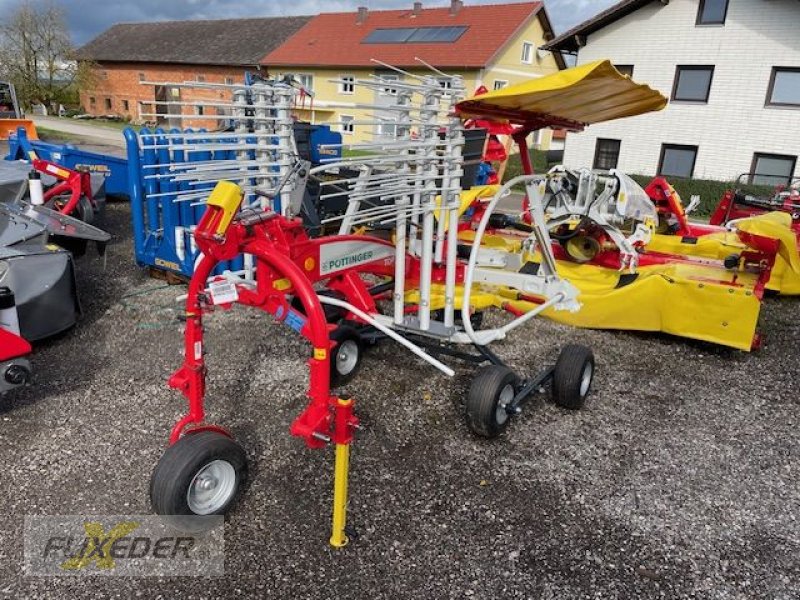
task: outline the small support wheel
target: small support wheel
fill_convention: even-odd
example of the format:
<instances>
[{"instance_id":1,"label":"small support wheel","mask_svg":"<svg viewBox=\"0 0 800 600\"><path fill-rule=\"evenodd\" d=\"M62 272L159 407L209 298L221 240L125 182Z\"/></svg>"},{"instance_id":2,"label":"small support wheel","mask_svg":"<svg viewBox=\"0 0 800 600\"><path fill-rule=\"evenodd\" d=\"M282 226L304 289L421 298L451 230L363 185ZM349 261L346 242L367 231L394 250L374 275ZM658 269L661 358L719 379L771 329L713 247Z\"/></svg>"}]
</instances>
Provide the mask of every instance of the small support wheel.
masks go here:
<instances>
[{"instance_id":1,"label":"small support wheel","mask_svg":"<svg viewBox=\"0 0 800 600\"><path fill-rule=\"evenodd\" d=\"M79 201L76 207L77 218L87 224L92 224L95 219L95 211L90 201L86 196L82 196Z\"/></svg>"},{"instance_id":2,"label":"small support wheel","mask_svg":"<svg viewBox=\"0 0 800 600\"><path fill-rule=\"evenodd\" d=\"M555 366L552 385L552 398L557 406L571 410L577 410L583 407L586 398L590 390L595 368L595 361L591 349L581 345L571 344L564 347L561 352Z\"/></svg>"},{"instance_id":3,"label":"small support wheel","mask_svg":"<svg viewBox=\"0 0 800 600\"><path fill-rule=\"evenodd\" d=\"M500 365L489 365L480 369L471 383L466 402L466 411L467 423L471 430L478 435L488 438L494 438L500 435L507 427L510 415L507 409L513 400L515 395L519 380L516 374L507 367Z\"/></svg>"},{"instance_id":4,"label":"small support wheel","mask_svg":"<svg viewBox=\"0 0 800 600\"><path fill-rule=\"evenodd\" d=\"M331 374L330 379L331 387L338 387L349 383L356 375L360 367L364 348L360 335L352 326L341 325L330 334L330 339L336 343L331 352L330 363Z\"/></svg>"},{"instance_id":5,"label":"small support wheel","mask_svg":"<svg viewBox=\"0 0 800 600\"><path fill-rule=\"evenodd\" d=\"M226 435L215 431L200 431L196 433L188 433L166 450L153 472L150 484L150 498L154 511L182 529L197 529L197 521L185 517L224 514L230 508L247 473L247 464L245 452L240 445Z\"/></svg>"}]
</instances>

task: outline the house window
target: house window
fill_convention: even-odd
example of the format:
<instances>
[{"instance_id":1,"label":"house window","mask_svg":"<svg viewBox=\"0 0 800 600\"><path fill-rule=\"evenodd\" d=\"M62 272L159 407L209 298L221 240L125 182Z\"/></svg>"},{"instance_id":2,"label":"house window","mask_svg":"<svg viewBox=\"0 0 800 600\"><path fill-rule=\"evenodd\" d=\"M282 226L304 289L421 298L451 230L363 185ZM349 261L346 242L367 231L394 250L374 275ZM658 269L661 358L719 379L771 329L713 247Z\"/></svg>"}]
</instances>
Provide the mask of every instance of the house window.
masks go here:
<instances>
[{"instance_id":1,"label":"house window","mask_svg":"<svg viewBox=\"0 0 800 600\"><path fill-rule=\"evenodd\" d=\"M783 67L775 67L772 71L767 101L767 105L794 107L800 107L800 67L785 68Z\"/></svg>"},{"instance_id":2,"label":"house window","mask_svg":"<svg viewBox=\"0 0 800 600\"><path fill-rule=\"evenodd\" d=\"M621 64L617 65L614 65L617 70L622 74L632 78L634 71L634 65L628 64Z\"/></svg>"},{"instance_id":3,"label":"house window","mask_svg":"<svg viewBox=\"0 0 800 600\"><path fill-rule=\"evenodd\" d=\"M534 44L530 42L522 42L521 62L524 64L530 64L532 63L534 48Z\"/></svg>"},{"instance_id":4,"label":"house window","mask_svg":"<svg viewBox=\"0 0 800 600\"><path fill-rule=\"evenodd\" d=\"M698 25L720 25L725 24L728 8L729 0L701 0L700 3L696 23Z\"/></svg>"},{"instance_id":5,"label":"house window","mask_svg":"<svg viewBox=\"0 0 800 600\"><path fill-rule=\"evenodd\" d=\"M340 115L341 127L341 133L348 135L354 133L354 117L351 115L345 115Z\"/></svg>"},{"instance_id":6,"label":"house window","mask_svg":"<svg viewBox=\"0 0 800 600\"><path fill-rule=\"evenodd\" d=\"M452 89L452 81L448 76L443 78L438 78L438 82L440 86L444 91L443 97L449 97Z\"/></svg>"},{"instance_id":7,"label":"house window","mask_svg":"<svg viewBox=\"0 0 800 600\"><path fill-rule=\"evenodd\" d=\"M499 90L504 88L508 85L508 81L506 80L496 80L498 79L494 80L493 89L495 90Z\"/></svg>"},{"instance_id":8,"label":"house window","mask_svg":"<svg viewBox=\"0 0 800 600\"><path fill-rule=\"evenodd\" d=\"M392 121L385 120L381 120L378 126L378 135L385 137L396 137L396 124Z\"/></svg>"},{"instance_id":9,"label":"house window","mask_svg":"<svg viewBox=\"0 0 800 600\"><path fill-rule=\"evenodd\" d=\"M141 71L138 75L139 80L140 82L144 82L146 80L145 73L141 73Z\"/></svg>"},{"instance_id":10,"label":"house window","mask_svg":"<svg viewBox=\"0 0 800 600\"><path fill-rule=\"evenodd\" d=\"M197 74L196 77L196 81L201 83L206 81L205 75L199 74Z\"/></svg>"},{"instance_id":11,"label":"house window","mask_svg":"<svg viewBox=\"0 0 800 600\"><path fill-rule=\"evenodd\" d=\"M96 105L96 99L94 96L90 96L92 97L89 97L89 103L91 107L95 107Z\"/></svg>"},{"instance_id":12,"label":"house window","mask_svg":"<svg viewBox=\"0 0 800 600\"><path fill-rule=\"evenodd\" d=\"M608 170L617 168L621 144L621 140L597 138L593 165L593 169Z\"/></svg>"},{"instance_id":13,"label":"house window","mask_svg":"<svg viewBox=\"0 0 800 600\"><path fill-rule=\"evenodd\" d=\"M112 108L112 102L111 98L105 98L104 101L104 105L106 110L111 110Z\"/></svg>"},{"instance_id":14,"label":"house window","mask_svg":"<svg viewBox=\"0 0 800 600\"><path fill-rule=\"evenodd\" d=\"M384 74L386 73L380 75L381 80L386 81L399 81L399 76L395 74ZM387 87L382 90L382 95L397 95L398 89L390 87Z\"/></svg>"},{"instance_id":15,"label":"house window","mask_svg":"<svg viewBox=\"0 0 800 600\"><path fill-rule=\"evenodd\" d=\"M339 90L341 94L354 94L354 75L343 75L340 77Z\"/></svg>"},{"instance_id":16,"label":"house window","mask_svg":"<svg viewBox=\"0 0 800 600\"><path fill-rule=\"evenodd\" d=\"M790 156L756 153L753 160L752 175L752 184L775 186L780 185L787 185L791 182L797 163L797 156Z\"/></svg>"},{"instance_id":17,"label":"house window","mask_svg":"<svg viewBox=\"0 0 800 600\"><path fill-rule=\"evenodd\" d=\"M303 89L310 92L313 91L313 75L307 74L300 74L296 75L297 82L299 82Z\"/></svg>"},{"instance_id":18,"label":"house window","mask_svg":"<svg viewBox=\"0 0 800 600\"><path fill-rule=\"evenodd\" d=\"M225 80L225 84L228 85L233 85L234 83L234 78L232 77L226 77Z\"/></svg>"},{"instance_id":19,"label":"house window","mask_svg":"<svg viewBox=\"0 0 800 600\"><path fill-rule=\"evenodd\" d=\"M123 111L128 112L129 110L129 101L127 100L122 100L122 103Z\"/></svg>"},{"instance_id":20,"label":"house window","mask_svg":"<svg viewBox=\"0 0 800 600\"><path fill-rule=\"evenodd\" d=\"M205 107L201 105L197 105L199 106L195 106L195 114L199 116L203 116L205 113L204 109Z\"/></svg>"},{"instance_id":21,"label":"house window","mask_svg":"<svg viewBox=\"0 0 800 600\"><path fill-rule=\"evenodd\" d=\"M689 178L693 176L698 150L698 146L663 144L661 150L661 154L659 162L658 174L668 177Z\"/></svg>"},{"instance_id":22,"label":"house window","mask_svg":"<svg viewBox=\"0 0 800 600\"><path fill-rule=\"evenodd\" d=\"M677 101L704 103L708 102L714 70L714 66L683 66L679 65L676 69L675 81L673 87L672 100Z\"/></svg>"}]
</instances>

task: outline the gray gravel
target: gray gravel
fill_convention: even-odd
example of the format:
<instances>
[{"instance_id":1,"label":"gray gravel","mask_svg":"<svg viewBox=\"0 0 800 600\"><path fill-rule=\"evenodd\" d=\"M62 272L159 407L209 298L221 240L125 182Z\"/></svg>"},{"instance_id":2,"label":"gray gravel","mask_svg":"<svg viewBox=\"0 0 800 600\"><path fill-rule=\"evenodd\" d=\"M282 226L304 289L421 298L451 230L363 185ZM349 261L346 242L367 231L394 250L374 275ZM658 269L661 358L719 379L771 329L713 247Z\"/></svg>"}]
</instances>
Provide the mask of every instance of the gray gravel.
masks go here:
<instances>
[{"instance_id":1,"label":"gray gravel","mask_svg":"<svg viewBox=\"0 0 800 600\"><path fill-rule=\"evenodd\" d=\"M89 255L78 262L85 318L75 330L36 349L36 384L0 401L0 450L4 464L0 498L0 596L11 598L204 598L229 597L324 598L800 598L797 370L800 303L793 299L768 299L762 319L766 348L751 355L663 336L577 330L540 320L496 349L518 369L530 371L555 359L558 346L572 340L593 346L600 369L586 409L571 414L535 399L501 439L489 442L472 437L464 423L462 402L471 374L464 368L451 381L393 345L382 345L368 355L359 377L350 387L366 429L359 434L352 456L351 521L359 536L342 551L328 548L332 452L309 450L288 434L288 425L304 406L306 345L289 330L259 313L242 309L216 313L208 320L210 420L229 427L247 450L252 464L250 485L226 525L226 576L221 578L35 578L21 574L23 515L149 513L147 486L171 426L184 407L181 396L165 387L167 378L180 362L181 335L173 300L183 290L149 278L133 266L127 204L111 204L106 227L114 234L105 271L99 258Z\"/></svg>"}]
</instances>

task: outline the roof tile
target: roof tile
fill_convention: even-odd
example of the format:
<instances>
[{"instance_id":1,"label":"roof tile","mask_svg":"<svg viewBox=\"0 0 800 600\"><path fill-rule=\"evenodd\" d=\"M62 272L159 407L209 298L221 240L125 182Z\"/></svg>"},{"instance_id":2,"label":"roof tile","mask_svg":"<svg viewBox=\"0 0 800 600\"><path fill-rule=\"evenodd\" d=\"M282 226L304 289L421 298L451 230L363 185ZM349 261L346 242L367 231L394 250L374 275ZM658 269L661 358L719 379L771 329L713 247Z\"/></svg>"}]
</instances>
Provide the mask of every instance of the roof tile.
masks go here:
<instances>
[{"instance_id":1,"label":"roof tile","mask_svg":"<svg viewBox=\"0 0 800 600\"><path fill-rule=\"evenodd\" d=\"M262 59L261 63L270 66L309 66L354 67L373 66L372 58L400 67L419 66L416 56L438 67L463 68L479 68L485 66L519 28L542 8L542 2L463 6L452 16L449 8L424 8L416 17L411 10L368 11L365 23L358 24L356 12L321 14L313 18L293 36ZM372 30L379 28L450 26L466 25L469 29L454 43L367 44L362 42Z\"/></svg>"},{"instance_id":2,"label":"roof tile","mask_svg":"<svg viewBox=\"0 0 800 600\"><path fill-rule=\"evenodd\" d=\"M114 25L78 50L78 57L96 61L119 62L140 62L248 66L257 66L262 57L276 48L309 21L310 16L216 20L175 21L148 23L126 23Z\"/></svg>"}]
</instances>

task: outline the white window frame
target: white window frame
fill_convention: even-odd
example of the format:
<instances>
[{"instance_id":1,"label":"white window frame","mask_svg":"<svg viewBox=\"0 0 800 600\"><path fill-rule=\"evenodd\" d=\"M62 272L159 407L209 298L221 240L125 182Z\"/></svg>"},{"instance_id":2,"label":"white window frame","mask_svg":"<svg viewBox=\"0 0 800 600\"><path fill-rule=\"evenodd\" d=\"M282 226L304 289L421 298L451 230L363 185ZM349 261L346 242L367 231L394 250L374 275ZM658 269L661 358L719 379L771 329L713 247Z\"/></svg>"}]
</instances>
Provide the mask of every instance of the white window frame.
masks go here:
<instances>
[{"instance_id":1,"label":"white window frame","mask_svg":"<svg viewBox=\"0 0 800 600\"><path fill-rule=\"evenodd\" d=\"M314 88L314 78L313 74L307 73L296 73L295 77L302 87L308 91L313 92ZM310 85L306 85L303 80L303 77L307 79Z\"/></svg>"},{"instance_id":2,"label":"white window frame","mask_svg":"<svg viewBox=\"0 0 800 600\"><path fill-rule=\"evenodd\" d=\"M355 76L351 74L344 74L340 76L339 93L343 95L354 95L355 80Z\"/></svg>"},{"instance_id":3,"label":"white window frame","mask_svg":"<svg viewBox=\"0 0 800 600\"><path fill-rule=\"evenodd\" d=\"M397 138L397 123L391 119L379 119L377 134L381 137Z\"/></svg>"},{"instance_id":4,"label":"white window frame","mask_svg":"<svg viewBox=\"0 0 800 600\"><path fill-rule=\"evenodd\" d=\"M439 84L444 91L442 98L449 98L451 94L452 88L452 79L448 77L440 77L438 80Z\"/></svg>"},{"instance_id":5,"label":"white window frame","mask_svg":"<svg viewBox=\"0 0 800 600\"><path fill-rule=\"evenodd\" d=\"M493 91L495 91L503 89L509 85L509 80L495 79L493 81ZM502 84L503 85L498 85L498 84Z\"/></svg>"},{"instance_id":6,"label":"white window frame","mask_svg":"<svg viewBox=\"0 0 800 600\"><path fill-rule=\"evenodd\" d=\"M522 41L522 48L520 60L522 64L533 64L534 56L536 50L536 46L533 42L529 41ZM525 59L526 52L526 48L530 48L527 60Z\"/></svg>"},{"instance_id":7,"label":"white window frame","mask_svg":"<svg viewBox=\"0 0 800 600\"><path fill-rule=\"evenodd\" d=\"M388 87L384 87L381 91L381 95L388 96L397 96L398 92L397 88ZM400 78L399 75L393 74L381 74L380 76L382 80L389 81L393 81L400 82Z\"/></svg>"},{"instance_id":8,"label":"white window frame","mask_svg":"<svg viewBox=\"0 0 800 600\"><path fill-rule=\"evenodd\" d=\"M340 114L339 118L340 122L340 132L344 135L354 135L354 125L355 117L352 115L344 114ZM349 119L349 123L344 122Z\"/></svg>"}]
</instances>

